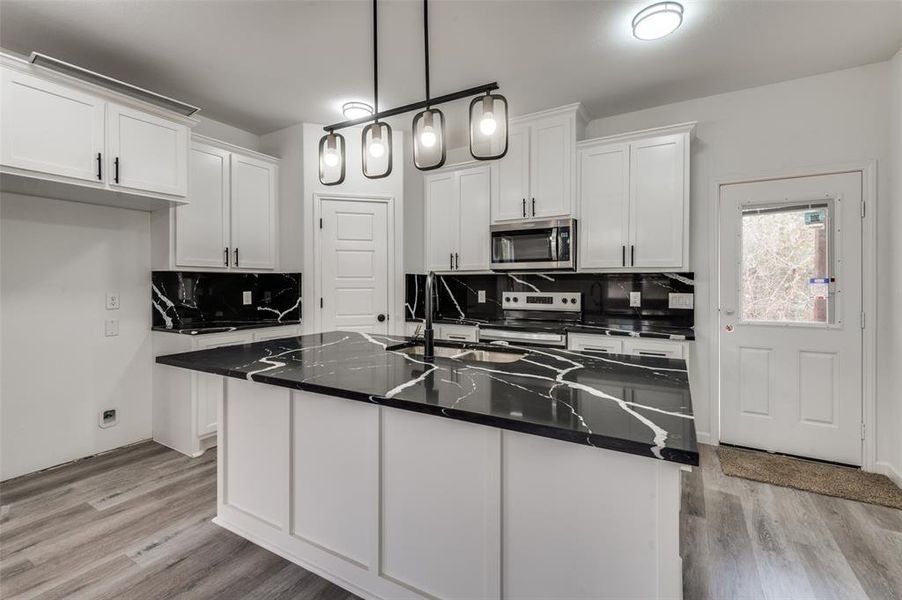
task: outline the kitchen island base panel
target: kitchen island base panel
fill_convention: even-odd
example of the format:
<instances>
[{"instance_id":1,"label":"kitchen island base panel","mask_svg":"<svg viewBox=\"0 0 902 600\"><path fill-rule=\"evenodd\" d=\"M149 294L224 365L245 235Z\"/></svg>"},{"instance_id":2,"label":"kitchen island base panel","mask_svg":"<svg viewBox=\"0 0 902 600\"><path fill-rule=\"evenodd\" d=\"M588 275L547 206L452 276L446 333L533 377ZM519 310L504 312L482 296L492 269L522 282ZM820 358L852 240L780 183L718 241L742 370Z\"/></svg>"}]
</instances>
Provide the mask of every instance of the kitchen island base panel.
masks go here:
<instances>
[{"instance_id":1,"label":"kitchen island base panel","mask_svg":"<svg viewBox=\"0 0 902 600\"><path fill-rule=\"evenodd\" d=\"M217 524L365 598L679 598L682 592L679 541L680 464L653 459L347 399L226 378L218 436L219 476Z\"/></svg>"}]
</instances>

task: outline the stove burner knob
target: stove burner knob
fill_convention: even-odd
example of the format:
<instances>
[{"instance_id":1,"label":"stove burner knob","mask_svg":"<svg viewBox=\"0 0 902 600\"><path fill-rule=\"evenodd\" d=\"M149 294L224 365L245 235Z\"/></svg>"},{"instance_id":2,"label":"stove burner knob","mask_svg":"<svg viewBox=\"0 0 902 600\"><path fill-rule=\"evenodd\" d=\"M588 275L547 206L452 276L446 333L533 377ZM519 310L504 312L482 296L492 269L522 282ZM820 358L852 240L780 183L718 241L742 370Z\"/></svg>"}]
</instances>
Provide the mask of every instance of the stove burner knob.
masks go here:
<instances>
[{"instance_id":1,"label":"stove burner knob","mask_svg":"<svg viewBox=\"0 0 902 600\"><path fill-rule=\"evenodd\" d=\"M562 302L566 304L568 302L567 298L562 298Z\"/></svg>"},{"instance_id":2,"label":"stove burner knob","mask_svg":"<svg viewBox=\"0 0 902 600\"><path fill-rule=\"evenodd\" d=\"M576 298L571 298L571 303L576 304L577 300Z\"/></svg>"},{"instance_id":3,"label":"stove burner knob","mask_svg":"<svg viewBox=\"0 0 902 600\"><path fill-rule=\"evenodd\" d=\"M505 297L504 301L506 302L510 302L511 301L510 297Z\"/></svg>"},{"instance_id":4,"label":"stove burner knob","mask_svg":"<svg viewBox=\"0 0 902 600\"><path fill-rule=\"evenodd\" d=\"M519 301L519 298L518 297L514 297L513 299L513 303L514 301L515 303Z\"/></svg>"}]
</instances>

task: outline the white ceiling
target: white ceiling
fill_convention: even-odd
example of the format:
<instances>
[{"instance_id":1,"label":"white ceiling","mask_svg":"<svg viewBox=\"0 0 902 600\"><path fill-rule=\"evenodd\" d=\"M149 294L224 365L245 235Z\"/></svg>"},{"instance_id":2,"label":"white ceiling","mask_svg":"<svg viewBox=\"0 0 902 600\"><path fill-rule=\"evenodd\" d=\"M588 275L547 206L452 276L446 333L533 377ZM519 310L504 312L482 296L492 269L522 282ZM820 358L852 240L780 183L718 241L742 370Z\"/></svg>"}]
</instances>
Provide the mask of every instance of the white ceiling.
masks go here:
<instances>
[{"instance_id":1,"label":"white ceiling","mask_svg":"<svg viewBox=\"0 0 902 600\"><path fill-rule=\"evenodd\" d=\"M497 80L515 115L581 100L593 118L885 60L902 45L902 1L685 1L685 24L671 37L649 43L632 38L629 23L635 12L650 2L432 0L430 4L432 95ZM371 3L357 0L307 1L86 1L0 0L0 46L23 54L36 50L202 107L202 114L260 134L300 121L327 123L341 119L339 105L346 100L372 98ZM380 4L380 107L389 107L423 98L422 5L419 1L383 0ZM460 126L467 105L463 100L447 110L449 124Z\"/></svg>"}]
</instances>

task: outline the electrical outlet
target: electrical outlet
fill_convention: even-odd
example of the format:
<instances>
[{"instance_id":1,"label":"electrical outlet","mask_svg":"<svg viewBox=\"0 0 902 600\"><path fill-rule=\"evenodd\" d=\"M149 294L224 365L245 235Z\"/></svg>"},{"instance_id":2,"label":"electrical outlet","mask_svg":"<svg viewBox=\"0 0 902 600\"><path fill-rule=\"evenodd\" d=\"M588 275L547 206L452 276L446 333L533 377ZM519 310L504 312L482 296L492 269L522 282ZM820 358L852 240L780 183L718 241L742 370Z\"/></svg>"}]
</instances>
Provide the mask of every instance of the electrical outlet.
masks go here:
<instances>
[{"instance_id":1,"label":"electrical outlet","mask_svg":"<svg viewBox=\"0 0 902 600\"><path fill-rule=\"evenodd\" d=\"M120 307L120 297L118 292L106 292L106 310L118 310Z\"/></svg>"},{"instance_id":2,"label":"electrical outlet","mask_svg":"<svg viewBox=\"0 0 902 600\"><path fill-rule=\"evenodd\" d=\"M100 412L99 425L100 428L108 428L118 424L118 420L117 409L113 408L111 409L105 409Z\"/></svg>"},{"instance_id":3,"label":"electrical outlet","mask_svg":"<svg viewBox=\"0 0 902 600\"><path fill-rule=\"evenodd\" d=\"M252 304L252 292L250 291L243 291L242 296L242 300L244 305L248 305Z\"/></svg>"},{"instance_id":4,"label":"electrical outlet","mask_svg":"<svg viewBox=\"0 0 902 600\"><path fill-rule=\"evenodd\" d=\"M109 337L118 336L119 334L119 322L117 319L105 320L105 336Z\"/></svg>"},{"instance_id":5,"label":"electrical outlet","mask_svg":"<svg viewBox=\"0 0 902 600\"><path fill-rule=\"evenodd\" d=\"M670 293L668 296L668 307L672 309L694 309L694 294L690 293Z\"/></svg>"},{"instance_id":6,"label":"electrical outlet","mask_svg":"<svg viewBox=\"0 0 902 600\"><path fill-rule=\"evenodd\" d=\"M478 303L485 303L486 301L486 291L484 290L478 290L477 294L478 296Z\"/></svg>"},{"instance_id":7,"label":"electrical outlet","mask_svg":"<svg viewBox=\"0 0 902 600\"><path fill-rule=\"evenodd\" d=\"M630 307L641 307L641 292L637 292L631 291L629 295Z\"/></svg>"}]
</instances>

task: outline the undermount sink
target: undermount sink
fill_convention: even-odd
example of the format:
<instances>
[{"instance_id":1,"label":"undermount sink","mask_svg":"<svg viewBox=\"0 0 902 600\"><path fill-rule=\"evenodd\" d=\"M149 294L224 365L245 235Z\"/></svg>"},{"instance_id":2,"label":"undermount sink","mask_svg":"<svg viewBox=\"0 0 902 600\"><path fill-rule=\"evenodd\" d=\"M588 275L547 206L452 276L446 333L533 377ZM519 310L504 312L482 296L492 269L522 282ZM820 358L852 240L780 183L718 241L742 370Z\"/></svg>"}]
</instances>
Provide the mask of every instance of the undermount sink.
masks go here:
<instances>
[{"instance_id":1,"label":"undermount sink","mask_svg":"<svg viewBox=\"0 0 902 600\"><path fill-rule=\"evenodd\" d=\"M434 350L435 357L452 358L464 361L495 363L514 363L527 355L523 353L513 352L494 351L436 346ZM424 356L424 346L420 345L416 345L397 349L398 352L414 356Z\"/></svg>"}]
</instances>

